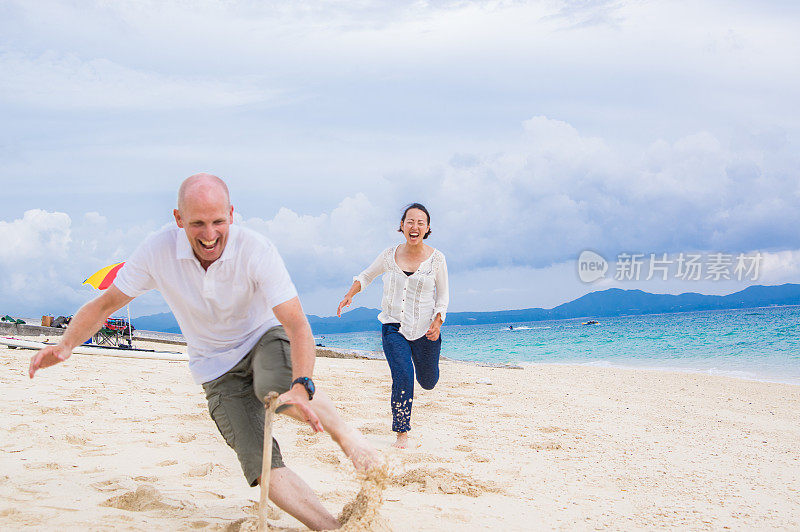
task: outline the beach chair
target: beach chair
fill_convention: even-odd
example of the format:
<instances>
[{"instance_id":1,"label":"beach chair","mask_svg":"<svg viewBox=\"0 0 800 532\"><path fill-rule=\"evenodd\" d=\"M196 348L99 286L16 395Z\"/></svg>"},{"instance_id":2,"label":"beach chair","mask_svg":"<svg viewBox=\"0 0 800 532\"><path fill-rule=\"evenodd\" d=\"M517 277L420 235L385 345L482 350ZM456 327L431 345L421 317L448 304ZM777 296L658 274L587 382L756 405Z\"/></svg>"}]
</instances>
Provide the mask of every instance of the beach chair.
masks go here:
<instances>
[{"instance_id":1,"label":"beach chair","mask_svg":"<svg viewBox=\"0 0 800 532\"><path fill-rule=\"evenodd\" d=\"M127 320L120 318L108 318L101 329L94 335L93 342L98 345L107 345L116 347L123 346L131 346L133 326L128 324Z\"/></svg>"}]
</instances>

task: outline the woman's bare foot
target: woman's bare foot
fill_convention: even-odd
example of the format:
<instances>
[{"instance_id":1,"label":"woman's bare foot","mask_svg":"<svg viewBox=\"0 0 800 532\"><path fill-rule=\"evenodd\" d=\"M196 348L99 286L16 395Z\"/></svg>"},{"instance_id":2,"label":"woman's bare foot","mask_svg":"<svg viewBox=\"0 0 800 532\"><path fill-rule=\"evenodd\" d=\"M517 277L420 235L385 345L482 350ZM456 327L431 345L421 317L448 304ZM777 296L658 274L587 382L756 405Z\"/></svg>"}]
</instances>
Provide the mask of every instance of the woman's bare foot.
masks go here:
<instances>
[{"instance_id":1,"label":"woman's bare foot","mask_svg":"<svg viewBox=\"0 0 800 532\"><path fill-rule=\"evenodd\" d=\"M398 432L397 435L396 441L392 446L401 449L405 449L409 447L409 438L407 432Z\"/></svg>"}]
</instances>

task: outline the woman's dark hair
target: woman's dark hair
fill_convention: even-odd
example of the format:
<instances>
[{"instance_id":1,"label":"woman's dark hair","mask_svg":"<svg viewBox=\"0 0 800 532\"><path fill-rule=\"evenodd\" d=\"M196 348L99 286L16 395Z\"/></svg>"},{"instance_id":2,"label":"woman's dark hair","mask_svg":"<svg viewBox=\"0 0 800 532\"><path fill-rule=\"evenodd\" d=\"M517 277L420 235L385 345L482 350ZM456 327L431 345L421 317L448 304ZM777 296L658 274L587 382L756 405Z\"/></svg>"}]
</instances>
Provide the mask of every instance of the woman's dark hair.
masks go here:
<instances>
[{"instance_id":1,"label":"woman's dark hair","mask_svg":"<svg viewBox=\"0 0 800 532\"><path fill-rule=\"evenodd\" d=\"M414 209L420 210L425 213L429 227L430 225L430 215L425 206L420 203L412 203L405 208L403 214L401 218L400 225L398 232L402 232L402 226L407 214L409 210ZM423 237L423 239L427 239L431 232L430 226L427 232Z\"/></svg>"}]
</instances>

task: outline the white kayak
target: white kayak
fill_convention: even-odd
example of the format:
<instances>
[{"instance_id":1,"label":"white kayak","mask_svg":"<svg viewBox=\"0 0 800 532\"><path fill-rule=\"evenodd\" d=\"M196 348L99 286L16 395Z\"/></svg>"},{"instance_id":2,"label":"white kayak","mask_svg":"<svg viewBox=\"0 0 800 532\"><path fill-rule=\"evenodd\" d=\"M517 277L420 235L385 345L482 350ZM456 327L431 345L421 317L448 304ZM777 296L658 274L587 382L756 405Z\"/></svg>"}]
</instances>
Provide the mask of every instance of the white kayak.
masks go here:
<instances>
[{"instance_id":1,"label":"white kayak","mask_svg":"<svg viewBox=\"0 0 800 532\"><path fill-rule=\"evenodd\" d=\"M122 358L148 359L155 360L180 361L188 361L188 357L186 354L170 352L148 351L132 349L118 349L95 347L86 345L82 345L73 349L73 354L106 356ZM8 337L0 337L0 345L11 347L34 350L38 350L48 346L46 344L39 342Z\"/></svg>"}]
</instances>

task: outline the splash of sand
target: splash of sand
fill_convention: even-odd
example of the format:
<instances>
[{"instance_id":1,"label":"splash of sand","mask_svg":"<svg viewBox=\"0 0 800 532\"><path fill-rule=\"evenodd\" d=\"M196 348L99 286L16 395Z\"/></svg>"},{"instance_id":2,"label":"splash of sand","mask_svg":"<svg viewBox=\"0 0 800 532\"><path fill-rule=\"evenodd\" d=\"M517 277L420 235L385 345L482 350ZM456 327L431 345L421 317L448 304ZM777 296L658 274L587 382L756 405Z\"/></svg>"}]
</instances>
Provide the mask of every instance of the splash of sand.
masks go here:
<instances>
[{"instance_id":1,"label":"splash of sand","mask_svg":"<svg viewBox=\"0 0 800 532\"><path fill-rule=\"evenodd\" d=\"M392 532L387 520L379 513L383 502L383 492L389 483L392 477L390 472L393 468L387 462L358 475L362 486L354 499L344 506L338 518L341 525L340 531L349 532ZM247 517L228 523L225 527L225 532L250 532L258 529L258 521L256 517ZM281 515L280 511L270 506L268 510L268 519L279 519ZM243 509L248 513L257 514L258 503L254 503ZM271 523L266 523L269 530L284 530Z\"/></svg>"},{"instance_id":2,"label":"splash of sand","mask_svg":"<svg viewBox=\"0 0 800 532\"><path fill-rule=\"evenodd\" d=\"M338 518L339 522L343 524L339 530L346 532L367 531L387 532L391 530L388 521L380 515L380 509L383 503L383 492L391 478L389 465L385 464L375 467L366 472L361 479L361 489L353 500L344 506Z\"/></svg>"}]
</instances>

